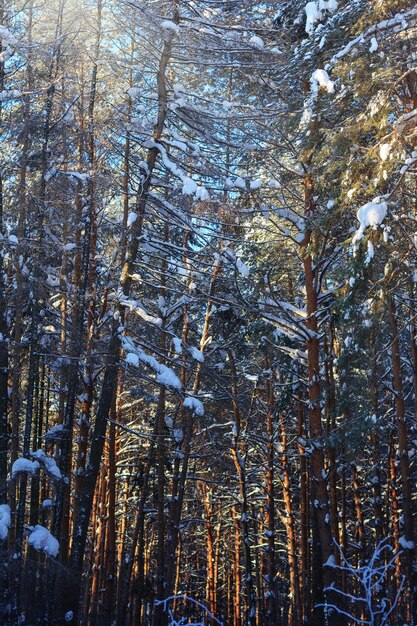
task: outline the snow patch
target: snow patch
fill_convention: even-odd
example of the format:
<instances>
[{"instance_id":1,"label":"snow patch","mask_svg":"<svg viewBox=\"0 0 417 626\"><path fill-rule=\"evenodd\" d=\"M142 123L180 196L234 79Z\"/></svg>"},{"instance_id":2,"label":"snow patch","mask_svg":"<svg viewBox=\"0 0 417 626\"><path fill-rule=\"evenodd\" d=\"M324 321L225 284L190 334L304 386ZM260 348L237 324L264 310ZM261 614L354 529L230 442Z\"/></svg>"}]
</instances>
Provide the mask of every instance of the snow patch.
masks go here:
<instances>
[{"instance_id":1,"label":"snow patch","mask_svg":"<svg viewBox=\"0 0 417 626\"><path fill-rule=\"evenodd\" d=\"M329 94L334 94L334 82L330 78L326 70L322 69L317 69L312 75L310 80L312 87L313 91L318 90L318 87L326 89Z\"/></svg>"},{"instance_id":2,"label":"snow patch","mask_svg":"<svg viewBox=\"0 0 417 626\"><path fill-rule=\"evenodd\" d=\"M175 336L172 340L176 354L182 354L182 342L180 338L176 337Z\"/></svg>"},{"instance_id":3,"label":"snow patch","mask_svg":"<svg viewBox=\"0 0 417 626\"><path fill-rule=\"evenodd\" d=\"M144 321L160 326L162 325L162 319L158 317L148 314L138 301L131 299L121 299L120 304L128 308L135 313L141 317Z\"/></svg>"},{"instance_id":4,"label":"snow patch","mask_svg":"<svg viewBox=\"0 0 417 626\"><path fill-rule=\"evenodd\" d=\"M332 568L337 567L336 559L335 559L334 555L330 555L327 560L324 564L325 567L330 567Z\"/></svg>"},{"instance_id":5,"label":"snow patch","mask_svg":"<svg viewBox=\"0 0 417 626\"><path fill-rule=\"evenodd\" d=\"M49 530L40 525L36 525L35 527L30 527L31 533L28 538L28 544L32 546L36 550L44 552L50 556L55 557L58 555L59 549L59 543L55 537L49 532Z\"/></svg>"},{"instance_id":6,"label":"snow patch","mask_svg":"<svg viewBox=\"0 0 417 626\"><path fill-rule=\"evenodd\" d=\"M201 363L205 362L204 361L204 356L202 352L198 349L195 347L190 347L189 350L191 354L192 358Z\"/></svg>"},{"instance_id":7,"label":"snow patch","mask_svg":"<svg viewBox=\"0 0 417 626\"><path fill-rule=\"evenodd\" d=\"M45 470L49 475L58 480L62 480L62 474L55 461L53 458L48 456L41 448L36 451L29 454L42 464Z\"/></svg>"},{"instance_id":8,"label":"snow patch","mask_svg":"<svg viewBox=\"0 0 417 626\"><path fill-rule=\"evenodd\" d=\"M165 20L161 22L161 28L165 31L170 31L176 33L174 34L178 34L179 30L179 26L175 23L169 20Z\"/></svg>"},{"instance_id":9,"label":"snow patch","mask_svg":"<svg viewBox=\"0 0 417 626\"><path fill-rule=\"evenodd\" d=\"M196 182L190 178L185 176L184 176L182 180L183 184L182 191L183 194L188 195L192 195L196 192L198 187Z\"/></svg>"},{"instance_id":10,"label":"snow patch","mask_svg":"<svg viewBox=\"0 0 417 626\"><path fill-rule=\"evenodd\" d=\"M174 421L172 417L170 416L164 416L164 418L165 424L167 428L172 429L174 425Z\"/></svg>"},{"instance_id":11,"label":"snow patch","mask_svg":"<svg viewBox=\"0 0 417 626\"><path fill-rule=\"evenodd\" d=\"M250 38L249 42L251 45L252 46L259 50L265 49L264 48L265 46L264 41L258 36L254 35Z\"/></svg>"},{"instance_id":12,"label":"snow patch","mask_svg":"<svg viewBox=\"0 0 417 626\"><path fill-rule=\"evenodd\" d=\"M164 386L173 388L177 389L181 389L181 383L176 375L173 370L161 364L158 364L157 377L157 381Z\"/></svg>"},{"instance_id":13,"label":"snow patch","mask_svg":"<svg viewBox=\"0 0 417 626\"><path fill-rule=\"evenodd\" d=\"M136 367L142 362L151 367L157 373L157 382L165 386L180 390L182 386L180 381L172 369L160 363L153 357L148 355L140 348L136 348L133 344L127 337L123 337L122 340L124 348L126 351L125 362Z\"/></svg>"},{"instance_id":14,"label":"snow patch","mask_svg":"<svg viewBox=\"0 0 417 626\"><path fill-rule=\"evenodd\" d=\"M136 87L131 87L127 89L126 92L129 97L133 98L137 97L140 93L140 89Z\"/></svg>"},{"instance_id":15,"label":"snow patch","mask_svg":"<svg viewBox=\"0 0 417 626\"><path fill-rule=\"evenodd\" d=\"M11 525L11 514L10 507L6 504L0 504L0 540L6 540L8 535L8 530Z\"/></svg>"},{"instance_id":16,"label":"snow patch","mask_svg":"<svg viewBox=\"0 0 417 626\"><path fill-rule=\"evenodd\" d=\"M210 200L210 196L207 190L204 186L201 186L196 189L195 195L195 199L203 201L208 201Z\"/></svg>"},{"instance_id":17,"label":"snow patch","mask_svg":"<svg viewBox=\"0 0 417 626\"><path fill-rule=\"evenodd\" d=\"M415 546L415 544L413 540L408 541L405 536L401 536L399 539L399 543L402 548L408 550L413 550Z\"/></svg>"},{"instance_id":18,"label":"snow patch","mask_svg":"<svg viewBox=\"0 0 417 626\"><path fill-rule=\"evenodd\" d=\"M322 21L325 13L334 13L337 9L338 5L337 0L319 0L317 1L311 1L306 4L305 9L306 17L306 21L305 30L307 34L311 36L314 32L314 30L316 23Z\"/></svg>"},{"instance_id":19,"label":"snow patch","mask_svg":"<svg viewBox=\"0 0 417 626\"><path fill-rule=\"evenodd\" d=\"M319 8L318 3L314 1L306 3L305 9L306 17L306 21L305 30L308 35L312 35L314 31L315 24L320 21L321 21L322 17L322 13Z\"/></svg>"},{"instance_id":20,"label":"snow patch","mask_svg":"<svg viewBox=\"0 0 417 626\"><path fill-rule=\"evenodd\" d=\"M374 37L372 37L371 40L371 44L369 50L370 53L372 53L378 50L378 43L376 38Z\"/></svg>"},{"instance_id":21,"label":"snow patch","mask_svg":"<svg viewBox=\"0 0 417 626\"><path fill-rule=\"evenodd\" d=\"M360 223L360 227L356 232L353 238L353 244L354 244L363 238L364 232L369 225L375 229L382 224L387 214L388 206L386 202L379 197L375 197L372 201L367 203L358 209L357 214L357 218Z\"/></svg>"},{"instance_id":22,"label":"snow patch","mask_svg":"<svg viewBox=\"0 0 417 626\"><path fill-rule=\"evenodd\" d=\"M375 251L374 250L374 246L370 239L369 241L368 239L367 246L367 252L365 260L365 265L369 265L374 256Z\"/></svg>"},{"instance_id":23,"label":"snow patch","mask_svg":"<svg viewBox=\"0 0 417 626\"><path fill-rule=\"evenodd\" d=\"M236 178L233 184L236 187L246 190L246 184L245 180L241 177L240 176Z\"/></svg>"},{"instance_id":24,"label":"snow patch","mask_svg":"<svg viewBox=\"0 0 417 626\"><path fill-rule=\"evenodd\" d=\"M127 353L125 358L125 362L136 367L139 365L139 358L137 354L130 352L128 353Z\"/></svg>"},{"instance_id":25,"label":"snow patch","mask_svg":"<svg viewBox=\"0 0 417 626\"><path fill-rule=\"evenodd\" d=\"M64 429L64 425L62 424L58 424L54 426L45 434L45 439L60 439L62 436Z\"/></svg>"},{"instance_id":26,"label":"snow patch","mask_svg":"<svg viewBox=\"0 0 417 626\"><path fill-rule=\"evenodd\" d=\"M130 228L136 221L138 217L137 213L133 212L131 212L128 214L127 223L127 227Z\"/></svg>"},{"instance_id":27,"label":"snow patch","mask_svg":"<svg viewBox=\"0 0 417 626\"><path fill-rule=\"evenodd\" d=\"M201 417L204 415L204 407L201 401L194 397L190 396L185 399L183 404L184 408L187 408L193 411L194 414Z\"/></svg>"},{"instance_id":28,"label":"snow patch","mask_svg":"<svg viewBox=\"0 0 417 626\"><path fill-rule=\"evenodd\" d=\"M13 479L17 474L26 472L31 474L35 475L40 466L39 461L31 461L25 458L18 458L13 464L11 474Z\"/></svg>"},{"instance_id":29,"label":"snow patch","mask_svg":"<svg viewBox=\"0 0 417 626\"><path fill-rule=\"evenodd\" d=\"M386 161L388 158L392 148L392 145L389 143L385 143L380 145L379 153L382 161Z\"/></svg>"},{"instance_id":30,"label":"snow patch","mask_svg":"<svg viewBox=\"0 0 417 626\"><path fill-rule=\"evenodd\" d=\"M9 60L13 53L13 48L17 46L17 41L10 31L5 26L0 24L0 39L2 46L2 51L0 54L0 62L4 63Z\"/></svg>"},{"instance_id":31,"label":"snow patch","mask_svg":"<svg viewBox=\"0 0 417 626\"><path fill-rule=\"evenodd\" d=\"M240 258L236 258L236 267L239 272L242 276L246 278L249 276L250 272L249 268Z\"/></svg>"},{"instance_id":32,"label":"snow patch","mask_svg":"<svg viewBox=\"0 0 417 626\"><path fill-rule=\"evenodd\" d=\"M7 102L16 99L20 98L22 94L19 90L11 89L9 90L4 90L0 92L0 102Z\"/></svg>"}]
</instances>

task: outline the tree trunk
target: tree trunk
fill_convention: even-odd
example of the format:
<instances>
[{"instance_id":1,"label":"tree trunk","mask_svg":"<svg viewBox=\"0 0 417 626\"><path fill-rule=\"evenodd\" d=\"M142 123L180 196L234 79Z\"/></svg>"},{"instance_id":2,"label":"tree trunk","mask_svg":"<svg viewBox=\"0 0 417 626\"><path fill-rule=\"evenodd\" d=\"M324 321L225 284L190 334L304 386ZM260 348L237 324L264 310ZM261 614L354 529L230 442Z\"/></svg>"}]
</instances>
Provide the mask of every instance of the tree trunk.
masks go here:
<instances>
[{"instance_id":1,"label":"tree trunk","mask_svg":"<svg viewBox=\"0 0 417 626\"><path fill-rule=\"evenodd\" d=\"M313 572L316 572L317 579L312 581L315 595L315 603L320 604L331 598L331 592L323 593L323 586L328 589L335 581L335 573L333 568L324 565L334 553L330 523L329 501L327 489L327 475L325 467L324 446L321 416L320 359L320 350L318 334L317 303L318 290L319 286L316 265L313 259L312 252L315 246L314 235L310 224L307 228L302 244L307 316L305 324L309 336L307 340L309 418L309 425L312 450L311 456L312 512L315 519L313 526L317 533L313 535L313 557L322 561L314 564ZM315 210L312 179L310 174L305 174L305 193L304 197L306 218L308 223L314 218ZM333 611L329 611L326 617L329 626L340 626L340 617ZM319 625L324 621L323 610L316 608L315 613ZM320 570L322 570L323 582L321 578Z\"/></svg>"},{"instance_id":2,"label":"tree trunk","mask_svg":"<svg viewBox=\"0 0 417 626\"><path fill-rule=\"evenodd\" d=\"M411 481L409 456L408 455L408 438L401 366L399 338L396 309L392 294L388 299L388 308L391 333L391 354L393 383L398 441L398 448L400 475L402 490L402 496L404 527L404 533L401 547L406 551L403 558L404 564L404 572L407 577L407 602L410 613L414 616L414 583L416 575L413 567L415 555L415 544Z\"/></svg>"}]
</instances>

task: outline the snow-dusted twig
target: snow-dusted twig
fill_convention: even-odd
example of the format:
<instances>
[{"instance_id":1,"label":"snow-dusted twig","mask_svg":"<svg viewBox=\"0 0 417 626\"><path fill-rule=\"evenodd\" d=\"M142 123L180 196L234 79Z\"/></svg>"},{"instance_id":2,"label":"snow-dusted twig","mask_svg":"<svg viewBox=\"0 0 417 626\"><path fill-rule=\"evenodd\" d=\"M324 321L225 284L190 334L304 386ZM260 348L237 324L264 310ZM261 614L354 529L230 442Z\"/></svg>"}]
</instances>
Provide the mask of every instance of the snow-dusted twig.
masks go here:
<instances>
[{"instance_id":1,"label":"snow-dusted twig","mask_svg":"<svg viewBox=\"0 0 417 626\"><path fill-rule=\"evenodd\" d=\"M182 626L187 623L191 626L204 626L204 622L190 622L184 617L177 619L174 617L173 612L168 606L169 602L181 599L194 604L200 608L210 619L220 626L223 626L223 623L211 613L207 607L202 603L189 596L180 594L181 595L173 595L161 600L155 600L155 606L163 606L163 610L168 613L169 621L169 626Z\"/></svg>"},{"instance_id":2,"label":"snow-dusted twig","mask_svg":"<svg viewBox=\"0 0 417 626\"><path fill-rule=\"evenodd\" d=\"M375 626L377 623L384 626L395 609L397 605L405 583L405 576L401 581L395 597L391 605L387 598L377 599L376 594L391 568L395 567L395 562L401 552L395 553L387 562L383 562L383 553L388 550L392 552L392 547L383 539L376 547L371 557L366 565L354 568L344 554L340 546L336 543L340 556L341 564L337 564L333 559L328 561L324 566L341 570L356 578L360 587L360 595L356 596L346 593L336 587L328 587L323 591L332 593L342 597L350 599L352 604L361 603L361 610L365 614L360 618L337 606L334 602L319 605L327 611L334 610L339 614L348 617L353 623L368 626Z\"/></svg>"}]
</instances>

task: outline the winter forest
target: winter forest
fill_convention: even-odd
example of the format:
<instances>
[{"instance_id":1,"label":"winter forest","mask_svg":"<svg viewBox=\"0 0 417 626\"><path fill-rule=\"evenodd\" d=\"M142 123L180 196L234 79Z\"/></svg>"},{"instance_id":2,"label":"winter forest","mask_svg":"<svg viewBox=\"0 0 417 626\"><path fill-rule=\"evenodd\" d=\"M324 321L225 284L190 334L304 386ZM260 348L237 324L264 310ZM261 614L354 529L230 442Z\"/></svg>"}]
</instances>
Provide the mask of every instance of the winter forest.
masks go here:
<instances>
[{"instance_id":1,"label":"winter forest","mask_svg":"<svg viewBox=\"0 0 417 626\"><path fill-rule=\"evenodd\" d=\"M91 626L415 626L417 622L417 8L411 0L0 0L0 626L72 625Z\"/></svg>"}]
</instances>

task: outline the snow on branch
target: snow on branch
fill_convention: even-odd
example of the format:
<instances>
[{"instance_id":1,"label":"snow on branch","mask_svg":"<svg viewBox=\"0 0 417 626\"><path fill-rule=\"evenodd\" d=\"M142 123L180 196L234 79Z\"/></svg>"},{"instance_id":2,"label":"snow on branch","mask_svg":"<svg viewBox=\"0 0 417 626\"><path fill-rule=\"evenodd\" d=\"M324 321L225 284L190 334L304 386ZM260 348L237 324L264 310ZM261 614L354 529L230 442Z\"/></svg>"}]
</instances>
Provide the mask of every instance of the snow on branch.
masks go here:
<instances>
[{"instance_id":1,"label":"snow on branch","mask_svg":"<svg viewBox=\"0 0 417 626\"><path fill-rule=\"evenodd\" d=\"M28 544L38 551L41 551L52 557L57 557L59 550L59 543L57 539L50 533L48 529L40 525L28 527L31 532L28 538Z\"/></svg>"},{"instance_id":2,"label":"snow on branch","mask_svg":"<svg viewBox=\"0 0 417 626\"><path fill-rule=\"evenodd\" d=\"M307 34L311 36L314 32L314 30L316 23L321 22L324 18L326 13L332 13L336 12L338 5L337 0L321 0L317 1L311 1L307 3L305 7L306 21L305 30Z\"/></svg>"},{"instance_id":3,"label":"snow on branch","mask_svg":"<svg viewBox=\"0 0 417 626\"><path fill-rule=\"evenodd\" d=\"M64 425L62 424L56 424L48 430L48 431L44 436L45 439L48 440L62 439L64 435Z\"/></svg>"},{"instance_id":4,"label":"snow on branch","mask_svg":"<svg viewBox=\"0 0 417 626\"><path fill-rule=\"evenodd\" d=\"M378 42L375 35L384 34L385 37L389 31L400 32L408 27L408 19L417 17L417 9L415 8L397 14L393 18L382 21L365 29L362 33L353 39L340 50L325 64L324 68L315 70L310 79L310 83L311 87L310 92L304 104L304 109L300 124L301 129L306 128L314 117L314 110L318 97L320 87L326 90L328 94L334 94L334 82L330 78L329 73L337 64L342 59L346 56L358 45L369 42L369 51L373 52L378 49ZM314 24L322 19L322 13L321 4L327 4L321 1L319 2L309 2L306 6L307 21L306 30L308 34L312 34L314 30Z\"/></svg>"},{"instance_id":5,"label":"snow on branch","mask_svg":"<svg viewBox=\"0 0 417 626\"><path fill-rule=\"evenodd\" d=\"M141 362L147 365L157 373L157 382L167 387L179 390L183 387L182 386L180 381L172 369L160 363L152 356L146 354L141 348L134 346L133 341L129 338L125 336L121 337L123 347L126 353L125 362L137 368Z\"/></svg>"},{"instance_id":6,"label":"snow on branch","mask_svg":"<svg viewBox=\"0 0 417 626\"><path fill-rule=\"evenodd\" d=\"M312 75L310 80L311 86L312 91L318 91L319 88L323 88L330 94L334 94L334 82L330 80L329 76L326 70L321 69L317 69Z\"/></svg>"},{"instance_id":7,"label":"snow on branch","mask_svg":"<svg viewBox=\"0 0 417 626\"><path fill-rule=\"evenodd\" d=\"M162 162L169 171L183 182L182 193L185 195L193 195L195 194L201 198L202 192L195 181L184 173L169 157L166 149L163 145L152 140L148 140L145 144L145 147L150 149L154 148L158 150L161 156Z\"/></svg>"},{"instance_id":8,"label":"snow on branch","mask_svg":"<svg viewBox=\"0 0 417 626\"><path fill-rule=\"evenodd\" d=\"M11 525L11 511L9 505L5 504L0 504L0 540L5 540L8 536L8 531Z\"/></svg>"},{"instance_id":9,"label":"snow on branch","mask_svg":"<svg viewBox=\"0 0 417 626\"><path fill-rule=\"evenodd\" d=\"M200 400L193 396L188 396L184 401L183 406L188 409L192 411L193 413L194 414L200 417L204 416L204 406L202 402Z\"/></svg>"},{"instance_id":10,"label":"snow on branch","mask_svg":"<svg viewBox=\"0 0 417 626\"><path fill-rule=\"evenodd\" d=\"M247 278L250 274L250 270L248 266L242 261L241 257L236 255L230 248L227 247L222 250L222 254L226 259L235 264L237 270L243 277Z\"/></svg>"},{"instance_id":11,"label":"snow on branch","mask_svg":"<svg viewBox=\"0 0 417 626\"><path fill-rule=\"evenodd\" d=\"M18 43L14 36L6 26L0 24L0 39L2 51L0 53L0 63L3 63L10 59L13 53L13 49L17 47Z\"/></svg>"},{"instance_id":12,"label":"snow on branch","mask_svg":"<svg viewBox=\"0 0 417 626\"><path fill-rule=\"evenodd\" d=\"M15 478L18 474L25 473L29 473L34 476L40 467L40 464L36 461L32 461L26 458L19 458L13 463L11 473L12 478Z\"/></svg>"},{"instance_id":13,"label":"snow on branch","mask_svg":"<svg viewBox=\"0 0 417 626\"><path fill-rule=\"evenodd\" d=\"M11 473L12 478L15 478L18 474L27 473L35 476L41 466L42 466L48 475L55 480L62 480L62 476L61 472L53 458L48 456L42 449L38 449L37 451L29 452L29 456L36 460L32 460L25 458L19 458L13 463Z\"/></svg>"},{"instance_id":14,"label":"snow on branch","mask_svg":"<svg viewBox=\"0 0 417 626\"><path fill-rule=\"evenodd\" d=\"M128 308L135 313L145 321L156 325L157 326L162 326L162 319L158 317L148 314L145 310L140 304L139 302L133 299L124 298L120 300L120 304Z\"/></svg>"},{"instance_id":15,"label":"snow on branch","mask_svg":"<svg viewBox=\"0 0 417 626\"><path fill-rule=\"evenodd\" d=\"M360 223L360 227L356 232L353 238L352 242L354 245L363 238L366 228L371 227L375 230L382 224L387 214L388 208L387 202L381 197L375 197L372 201L365 204L358 209L357 214L357 218Z\"/></svg>"},{"instance_id":16,"label":"snow on branch","mask_svg":"<svg viewBox=\"0 0 417 626\"><path fill-rule=\"evenodd\" d=\"M353 39L329 60L325 67L328 72L357 45L365 42L369 38L372 47L375 48L375 44L372 45L372 36L395 29L395 33L407 28L408 26L407 20L414 17L417 17L417 8L414 8L401 13L397 13L393 18L382 21L368 28L359 35Z\"/></svg>"},{"instance_id":17,"label":"snow on branch","mask_svg":"<svg viewBox=\"0 0 417 626\"><path fill-rule=\"evenodd\" d=\"M259 300L259 305L261 313L263 319L273 324L279 331L290 339L297 340L309 340L316 336L316 333L307 327L305 323L300 320L306 319L307 315L306 310L293 306L289 302L282 300L277 300L265 297ZM273 307L275 311L266 310L266 307Z\"/></svg>"},{"instance_id":18,"label":"snow on branch","mask_svg":"<svg viewBox=\"0 0 417 626\"><path fill-rule=\"evenodd\" d=\"M44 468L48 475L57 480L61 480L62 476L61 472L53 458L48 456L41 448L36 451L28 453L33 458L37 460L34 462L39 462Z\"/></svg>"}]
</instances>

